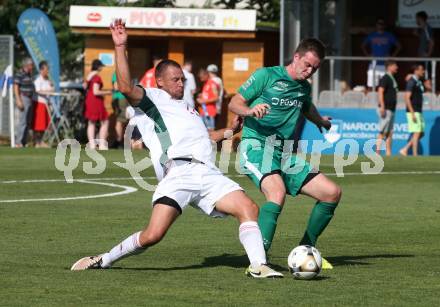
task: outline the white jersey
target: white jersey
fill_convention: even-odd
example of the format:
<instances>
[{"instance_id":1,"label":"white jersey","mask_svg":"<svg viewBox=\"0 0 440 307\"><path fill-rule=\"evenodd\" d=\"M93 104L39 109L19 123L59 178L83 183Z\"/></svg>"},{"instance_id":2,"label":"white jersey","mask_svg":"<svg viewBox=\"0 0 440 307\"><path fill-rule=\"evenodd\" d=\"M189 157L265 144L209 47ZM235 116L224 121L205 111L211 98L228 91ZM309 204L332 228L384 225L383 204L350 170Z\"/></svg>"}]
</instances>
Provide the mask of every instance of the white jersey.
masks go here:
<instances>
[{"instance_id":1,"label":"white jersey","mask_svg":"<svg viewBox=\"0 0 440 307\"><path fill-rule=\"evenodd\" d=\"M144 97L136 108L136 115L132 122L136 124L141 134L144 144L149 148L151 157L158 179L161 180L163 176L163 171L166 164L173 159L178 158L190 158L202 162L208 166L215 167L214 161L215 153L207 130L197 111L183 100L174 100L166 91L156 88L144 89L145 93Z\"/></svg>"},{"instance_id":2,"label":"white jersey","mask_svg":"<svg viewBox=\"0 0 440 307\"><path fill-rule=\"evenodd\" d=\"M38 94L38 92L42 91L46 91L51 92L49 91L54 91L54 89L50 80L48 79L44 79L40 74L39 76L34 82L35 89L37 93L37 99L38 102L47 104L48 102L48 96L44 95Z\"/></svg>"}]
</instances>

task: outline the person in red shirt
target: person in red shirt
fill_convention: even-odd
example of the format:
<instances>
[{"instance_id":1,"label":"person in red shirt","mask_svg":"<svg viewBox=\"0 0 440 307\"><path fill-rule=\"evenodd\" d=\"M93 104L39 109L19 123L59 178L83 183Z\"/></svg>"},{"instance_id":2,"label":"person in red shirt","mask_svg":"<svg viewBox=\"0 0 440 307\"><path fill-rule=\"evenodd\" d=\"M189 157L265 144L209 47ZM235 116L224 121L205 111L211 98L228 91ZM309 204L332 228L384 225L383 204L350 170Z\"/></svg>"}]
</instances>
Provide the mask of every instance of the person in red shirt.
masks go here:
<instances>
[{"instance_id":1,"label":"person in red shirt","mask_svg":"<svg viewBox=\"0 0 440 307\"><path fill-rule=\"evenodd\" d=\"M202 117L205 124L209 131L215 129L215 117L217 113L216 106L216 102L218 101L220 89L218 84L213 79L209 77L208 71L205 69L200 69L199 74L199 78L203 85L201 93L198 96L197 101L200 105L199 112Z\"/></svg>"},{"instance_id":2,"label":"person in red shirt","mask_svg":"<svg viewBox=\"0 0 440 307\"><path fill-rule=\"evenodd\" d=\"M155 69L158 64L162 61L162 58L157 56L153 56L153 67L147 70L143 77L141 78L140 83L144 88L155 88L157 87L156 83L155 74Z\"/></svg>"}]
</instances>

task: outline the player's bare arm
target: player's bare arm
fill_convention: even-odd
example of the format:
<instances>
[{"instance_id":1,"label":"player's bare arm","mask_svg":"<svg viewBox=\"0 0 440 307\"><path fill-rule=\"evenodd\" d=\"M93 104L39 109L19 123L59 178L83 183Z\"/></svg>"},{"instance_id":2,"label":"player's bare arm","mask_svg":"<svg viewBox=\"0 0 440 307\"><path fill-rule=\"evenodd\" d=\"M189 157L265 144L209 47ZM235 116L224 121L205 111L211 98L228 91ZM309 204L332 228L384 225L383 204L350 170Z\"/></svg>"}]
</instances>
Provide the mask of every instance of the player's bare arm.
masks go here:
<instances>
[{"instance_id":1,"label":"player's bare arm","mask_svg":"<svg viewBox=\"0 0 440 307\"><path fill-rule=\"evenodd\" d=\"M322 133L322 128L324 128L328 131L331 127L331 121L330 123L331 118L326 116L321 116L313 103L310 106L309 110L307 112L303 112L304 115L307 119L315 124Z\"/></svg>"},{"instance_id":2,"label":"player's bare arm","mask_svg":"<svg viewBox=\"0 0 440 307\"><path fill-rule=\"evenodd\" d=\"M137 106L139 102L142 98L144 94L143 90L133 84L131 80L131 76L128 63L127 50L127 41L128 37L125 26L125 22L120 19L116 19L110 26L111 33L115 48L115 56L116 70L117 82L120 93L121 91L127 98L127 99L132 106Z\"/></svg>"},{"instance_id":3,"label":"player's bare arm","mask_svg":"<svg viewBox=\"0 0 440 307\"><path fill-rule=\"evenodd\" d=\"M385 118L385 111L384 94L384 89L383 87L379 87L378 90L378 94L379 108L380 114L382 118Z\"/></svg>"},{"instance_id":4,"label":"player's bare arm","mask_svg":"<svg viewBox=\"0 0 440 307\"><path fill-rule=\"evenodd\" d=\"M234 118L230 127L225 128L213 131L209 131L209 135L211 140L216 142L220 142L225 139L227 139L231 137L235 134L241 131L241 130L243 126L243 118L239 116L236 115Z\"/></svg>"},{"instance_id":5,"label":"player's bare arm","mask_svg":"<svg viewBox=\"0 0 440 307\"><path fill-rule=\"evenodd\" d=\"M243 117L246 116L255 117L259 119L263 117L267 114L268 114L270 109L270 105L265 103L261 104L259 104L251 108L247 105L246 101L242 95L240 94L236 94L231 100L228 107L230 111L238 115Z\"/></svg>"},{"instance_id":6,"label":"player's bare arm","mask_svg":"<svg viewBox=\"0 0 440 307\"><path fill-rule=\"evenodd\" d=\"M405 92L404 98L406 106L411 114L412 119L415 124L417 121L417 119L414 112L415 112L413 107L411 103L410 96L411 98L411 93L412 92L409 91Z\"/></svg>"}]
</instances>

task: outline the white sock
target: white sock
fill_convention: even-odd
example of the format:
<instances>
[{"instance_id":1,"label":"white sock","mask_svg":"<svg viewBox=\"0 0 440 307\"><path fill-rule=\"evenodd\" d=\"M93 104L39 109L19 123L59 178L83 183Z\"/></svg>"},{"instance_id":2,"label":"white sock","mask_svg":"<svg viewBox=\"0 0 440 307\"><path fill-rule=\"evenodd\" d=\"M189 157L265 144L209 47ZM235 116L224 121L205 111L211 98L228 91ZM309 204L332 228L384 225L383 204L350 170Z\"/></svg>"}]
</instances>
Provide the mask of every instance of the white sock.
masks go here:
<instances>
[{"instance_id":1,"label":"white sock","mask_svg":"<svg viewBox=\"0 0 440 307\"><path fill-rule=\"evenodd\" d=\"M139 238L141 231L133 234L120 243L114 247L107 253L104 254L102 258L102 267L107 268L111 266L115 262L126 257L136 254L139 254L147 249L142 247L139 242Z\"/></svg>"},{"instance_id":2,"label":"white sock","mask_svg":"<svg viewBox=\"0 0 440 307\"><path fill-rule=\"evenodd\" d=\"M239 227L239 238L246 252L250 262L252 266L256 265L265 264L266 262L266 256L263 243L263 240L260 229L256 221L249 221L242 223Z\"/></svg>"}]
</instances>

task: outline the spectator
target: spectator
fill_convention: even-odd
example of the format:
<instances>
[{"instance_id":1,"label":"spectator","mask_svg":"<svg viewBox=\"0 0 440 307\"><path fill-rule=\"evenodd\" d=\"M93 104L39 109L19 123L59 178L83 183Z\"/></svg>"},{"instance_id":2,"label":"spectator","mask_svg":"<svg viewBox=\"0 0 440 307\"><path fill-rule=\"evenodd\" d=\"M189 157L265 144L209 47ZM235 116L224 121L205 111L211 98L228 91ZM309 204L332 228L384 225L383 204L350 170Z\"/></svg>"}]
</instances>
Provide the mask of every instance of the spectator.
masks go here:
<instances>
[{"instance_id":1,"label":"spectator","mask_svg":"<svg viewBox=\"0 0 440 307\"><path fill-rule=\"evenodd\" d=\"M29 58L25 58L22 63L22 67L19 71L14 78L14 87L15 99L16 105L19 111L19 115L16 139L17 140L16 147L22 147L26 146L28 137L28 132L31 125L33 114L33 107L32 98L35 93L35 89L33 81L33 61Z\"/></svg>"},{"instance_id":2,"label":"spectator","mask_svg":"<svg viewBox=\"0 0 440 307\"><path fill-rule=\"evenodd\" d=\"M431 27L427 22L428 16L425 11L420 11L416 13L416 22L419 28L414 31L415 35L419 37L418 56L421 57L431 57L433 52L434 46L433 31ZM425 63L427 68L426 72L427 74L431 71L430 62ZM428 76L425 76L425 79L428 79Z\"/></svg>"},{"instance_id":3,"label":"spectator","mask_svg":"<svg viewBox=\"0 0 440 307\"><path fill-rule=\"evenodd\" d=\"M33 126L34 134L33 134L35 146L37 148L48 148L49 146L42 139L44 133L48 126L50 122L50 116L47 108L49 101L49 95L54 93L54 88L52 83L49 79L49 67L47 61L41 61L39 64L39 75L34 82L35 89L37 94L37 100L34 105L34 115Z\"/></svg>"},{"instance_id":4,"label":"spectator","mask_svg":"<svg viewBox=\"0 0 440 307\"><path fill-rule=\"evenodd\" d=\"M95 138L96 128L96 122L100 121L99 138L99 150L108 150L107 140L109 123L108 114L104 105L104 96L113 94L108 90L102 90L103 84L102 80L99 74L104 66L100 60L96 59L92 63L92 69L86 78L87 84L87 91L85 101L85 117L88 121L87 134L90 148L96 148Z\"/></svg>"},{"instance_id":5,"label":"spectator","mask_svg":"<svg viewBox=\"0 0 440 307\"><path fill-rule=\"evenodd\" d=\"M118 89L116 73L115 71L112 76L112 89L113 87L112 104L113 110L116 117L115 129L116 135L116 139L115 148L123 148L124 128L128 122L126 115L126 111L128 104L128 102L125 97Z\"/></svg>"},{"instance_id":6,"label":"spectator","mask_svg":"<svg viewBox=\"0 0 440 307\"><path fill-rule=\"evenodd\" d=\"M425 125L422 113L423 103L423 94L425 90L425 86L430 90L430 86L429 82L423 82L425 71L423 64L416 64L412 70L413 74L407 82L405 96L406 110L408 126L408 131L413 134L411 138L408 142L400 151L400 155L407 156L409 148L412 148L412 152L414 156L418 156L418 147L420 139L424 136L424 131Z\"/></svg>"},{"instance_id":7,"label":"spectator","mask_svg":"<svg viewBox=\"0 0 440 307\"><path fill-rule=\"evenodd\" d=\"M369 34L363 42L361 46L363 52L365 56L382 57L396 56L401 49L401 45L393 34L389 32L385 31L385 20L382 18L378 18L376 22L376 31ZM382 78L385 73L384 61L377 61L375 67L373 63L370 63L367 74L367 86L370 88L377 85L380 78ZM394 46L394 52L391 52L393 49Z\"/></svg>"},{"instance_id":8,"label":"spectator","mask_svg":"<svg viewBox=\"0 0 440 307\"><path fill-rule=\"evenodd\" d=\"M209 78L209 75L206 69L200 69L199 74L199 78L203 85L201 93L198 96L197 101L200 105L199 112L202 117L205 124L209 131L215 129L216 104L219 96L219 91L218 84L214 80Z\"/></svg>"},{"instance_id":9,"label":"spectator","mask_svg":"<svg viewBox=\"0 0 440 307\"><path fill-rule=\"evenodd\" d=\"M379 107L378 111L379 119L379 132L377 140L376 149L377 154L380 154L381 145L383 139L386 139L386 155L391 156L391 151L392 137L394 121L397 99L398 85L394 76L398 70L398 64L394 61L390 60L385 62L386 74L379 80L378 95Z\"/></svg>"},{"instance_id":10,"label":"spectator","mask_svg":"<svg viewBox=\"0 0 440 307\"><path fill-rule=\"evenodd\" d=\"M141 78L140 83L143 87L148 88L155 88L157 87L156 83L155 74L155 69L158 64L162 61L162 58L158 56L153 56L153 67L147 70L143 77Z\"/></svg>"},{"instance_id":11,"label":"spectator","mask_svg":"<svg viewBox=\"0 0 440 307\"><path fill-rule=\"evenodd\" d=\"M207 69L209 76L210 79L217 83L219 90L219 94L218 99L216 103L216 109L217 115L220 115L222 110L222 106L224 93L224 88L222 79L219 77L218 73L218 69L217 65L213 64L209 64L211 65L208 65Z\"/></svg>"},{"instance_id":12,"label":"spectator","mask_svg":"<svg viewBox=\"0 0 440 307\"><path fill-rule=\"evenodd\" d=\"M194 108L195 103L194 100L194 95L196 91L196 85L194 76L192 73L192 62L188 60L186 60L183 65L183 69L182 69L186 80L184 86L184 99L190 107Z\"/></svg>"}]
</instances>

